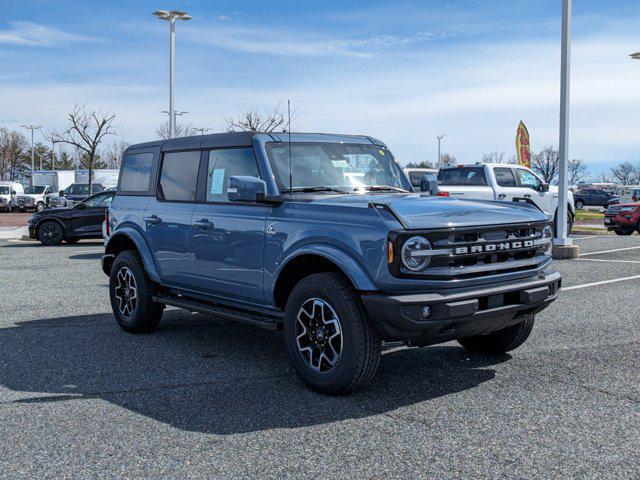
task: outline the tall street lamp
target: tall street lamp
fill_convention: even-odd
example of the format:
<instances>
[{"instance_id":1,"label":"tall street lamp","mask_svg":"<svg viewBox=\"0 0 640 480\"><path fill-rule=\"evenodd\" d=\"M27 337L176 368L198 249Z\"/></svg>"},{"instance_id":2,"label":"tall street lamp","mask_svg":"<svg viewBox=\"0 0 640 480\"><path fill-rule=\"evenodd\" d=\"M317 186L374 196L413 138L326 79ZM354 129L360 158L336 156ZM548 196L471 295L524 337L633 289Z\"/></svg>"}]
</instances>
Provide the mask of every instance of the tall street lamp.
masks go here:
<instances>
[{"instance_id":1,"label":"tall street lamp","mask_svg":"<svg viewBox=\"0 0 640 480\"><path fill-rule=\"evenodd\" d=\"M171 112L167 111L162 111L162 113L169 115L170 119L169 121L170 125L170 126L169 138L174 138L176 133L177 120L176 117L184 114L188 114L190 112L184 111L173 111L172 115ZM171 119L173 119L173 133L171 133ZM185 133L184 131L183 134Z\"/></svg>"},{"instance_id":2,"label":"tall street lamp","mask_svg":"<svg viewBox=\"0 0 640 480\"><path fill-rule=\"evenodd\" d=\"M170 27L170 57L169 80L169 131L169 137L174 139L175 133L174 97L173 88L174 90L174 61L175 39L175 20L189 20L193 18L185 12L174 10L158 10L153 13L160 19L169 21Z\"/></svg>"},{"instance_id":3,"label":"tall street lamp","mask_svg":"<svg viewBox=\"0 0 640 480\"><path fill-rule=\"evenodd\" d=\"M193 130L200 132L201 136L202 135L206 134L204 133L211 130L211 128L196 128Z\"/></svg>"},{"instance_id":4,"label":"tall street lamp","mask_svg":"<svg viewBox=\"0 0 640 480\"><path fill-rule=\"evenodd\" d=\"M34 130L37 130L43 127L40 125L35 125L32 124L28 125L22 125L22 127L31 130L31 182L33 187L33 173L35 169L35 165L34 142Z\"/></svg>"},{"instance_id":5,"label":"tall street lamp","mask_svg":"<svg viewBox=\"0 0 640 480\"><path fill-rule=\"evenodd\" d=\"M438 141L438 149L437 164L439 168L441 161L441 140L446 136L441 134L436 137Z\"/></svg>"}]
</instances>

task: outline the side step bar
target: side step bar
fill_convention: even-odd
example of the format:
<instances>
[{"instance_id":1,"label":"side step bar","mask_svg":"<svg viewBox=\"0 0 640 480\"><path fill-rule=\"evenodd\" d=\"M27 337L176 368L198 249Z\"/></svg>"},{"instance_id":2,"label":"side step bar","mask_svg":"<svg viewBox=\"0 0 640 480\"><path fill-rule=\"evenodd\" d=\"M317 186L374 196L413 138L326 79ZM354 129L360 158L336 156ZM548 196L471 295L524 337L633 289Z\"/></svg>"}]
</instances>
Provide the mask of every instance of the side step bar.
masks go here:
<instances>
[{"instance_id":1,"label":"side step bar","mask_svg":"<svg viewBox=\"0 0 640 480\"><path fill-rule=\"evenodd\" d=\"M274 318L228 308L206 302L193 299L168 295L154 295L153 301L187 310L210 315L229 319L271 330L277 330L281 329L281 323Z\"/></svg>"}]
</instances>

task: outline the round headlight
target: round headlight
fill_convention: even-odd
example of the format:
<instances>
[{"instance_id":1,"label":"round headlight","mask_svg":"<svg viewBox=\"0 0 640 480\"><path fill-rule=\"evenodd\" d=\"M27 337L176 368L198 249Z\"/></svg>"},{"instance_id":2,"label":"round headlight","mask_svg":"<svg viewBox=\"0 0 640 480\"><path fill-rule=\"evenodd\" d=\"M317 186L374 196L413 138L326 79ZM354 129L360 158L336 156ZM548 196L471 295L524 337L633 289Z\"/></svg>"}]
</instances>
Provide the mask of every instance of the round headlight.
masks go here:
<instances>
[{"instance_id":1,"label":"round headlight","mask_svg":"<svg viewBox=\"0 0 640 480\"><path fill-rule=\"evenodd\" d=\"M552 226L546 226L543 230L542 234L542 238L545 239L550 239L549 243L545 244L544 247L544 253L547 255L552 255L553 251L553 231L551 227Z\"/></svg>"},{"instance_id":2,"label":"round headlight","mask_svg":"<svg viewBox=\"0 0 640 480\"><path fill-rule=\"evenodd\" d=\"M419 236L414 236L405 241L401 251L402 264L408 269L415 272L424 270L430 264L431 256L428 254L431 249L431 245L427 239Z\"/></svg>"}]
</instances>

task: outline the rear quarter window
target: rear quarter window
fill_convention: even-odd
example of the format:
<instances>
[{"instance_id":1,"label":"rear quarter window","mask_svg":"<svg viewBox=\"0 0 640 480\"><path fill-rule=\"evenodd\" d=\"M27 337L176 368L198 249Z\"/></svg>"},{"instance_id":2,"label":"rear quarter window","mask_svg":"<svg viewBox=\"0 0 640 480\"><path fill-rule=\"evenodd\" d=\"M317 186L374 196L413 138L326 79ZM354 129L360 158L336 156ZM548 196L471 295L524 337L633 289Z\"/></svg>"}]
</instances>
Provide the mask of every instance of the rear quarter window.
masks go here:
<instances>
[{"instance_id":1,"label":"rear quarter window","mask_svg":"<svg viewBox=\"0 0 640 480\"><path fill-rule=\"evenodd\" d=\"M438 185L464 186L486 186L487 184L483 167L458 167L457 168L443 169L438 173Z\"/></svg>"},{"instance_id":2,"label":"rear quarter window","mask_svg":"<svg viewBox=\"0 0 640 480\"><path fill-rule=\"evenodd\" d=\"M121 169L121 175L119 189L124 192L136 192L140 193L148 191L150 186L151 172L153 161L153 153L128 154L124 156Z\"/></svg>"}]
</instances>

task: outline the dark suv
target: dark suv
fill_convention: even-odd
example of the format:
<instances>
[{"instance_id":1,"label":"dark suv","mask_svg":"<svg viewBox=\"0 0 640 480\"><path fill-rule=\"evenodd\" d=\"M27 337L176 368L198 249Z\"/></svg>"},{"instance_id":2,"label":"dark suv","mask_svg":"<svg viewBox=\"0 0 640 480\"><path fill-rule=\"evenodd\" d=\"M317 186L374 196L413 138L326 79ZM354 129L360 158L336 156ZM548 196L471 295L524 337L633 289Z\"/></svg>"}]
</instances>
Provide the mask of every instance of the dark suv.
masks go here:
<instances>
[{"instance_id":1,"label":"dark suv","mask_svg":"<svg viewBox=\"0 0 640 480\"><path fill-rule=\"evenodd\" d=\"M115 318L124 330L136 333L153 331L168 305L284 331L286 349L297 373L313 390L342 395L366 383L373 377L380 359L382 341L401 341L417 347L455 340L472 353L502 354L521 345L531 332L535 315L557 298L562 277L550 269L552 233L547 216L529 204L456 200L416 192L384 143L368 136L258 133L243 132L180 138L130 146L124 154L117 193L108 210L108 241L101 265L109 278L110 297Z\"/></svg>"},{"instance_id":2,"label":"dark suv","mask_svg":"<svg viewBox=\"0 0 640 480\"><path fill-rule=\"evenodd\" d=\"M585 206L594 206L607 207L618 202L619 197L608 191L600 189L583 189L574 194L574 204L576 208L581 209Z\"/></svg>"}]
</instances>

